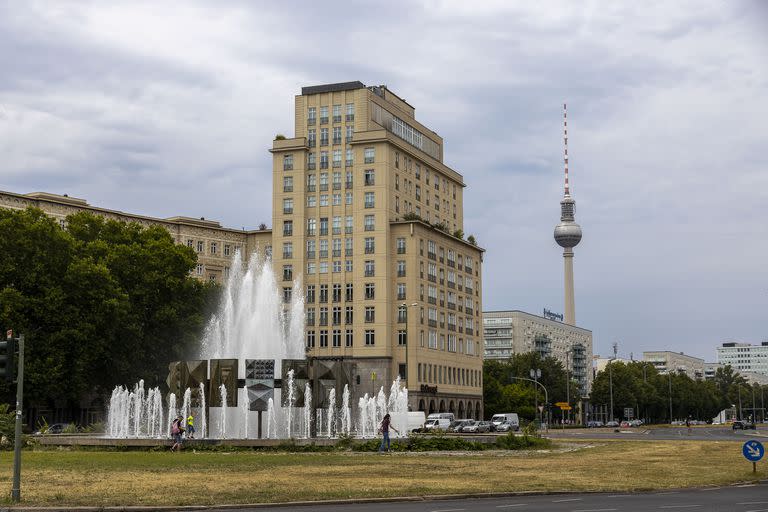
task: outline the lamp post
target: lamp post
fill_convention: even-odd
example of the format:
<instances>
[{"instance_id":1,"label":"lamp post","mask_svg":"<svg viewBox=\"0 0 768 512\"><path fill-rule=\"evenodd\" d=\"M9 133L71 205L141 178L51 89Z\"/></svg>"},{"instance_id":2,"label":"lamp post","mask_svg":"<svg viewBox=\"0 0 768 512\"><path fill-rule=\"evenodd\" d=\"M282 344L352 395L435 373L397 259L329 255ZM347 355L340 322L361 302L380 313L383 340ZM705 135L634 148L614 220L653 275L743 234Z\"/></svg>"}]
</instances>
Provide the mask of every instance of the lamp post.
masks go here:
<instances>
[{"instance_id":1,"label":"lamp post","mask_svg":"<svg viewBox=\"0 0 768 512\"><path fill-rule=\"evenodd\" d=\"M668 375L669 393L669 411L670 425L672 422L672 416L673 412L672 405L672 373L671 368L668 367L667 370Z\"/></svg>"},{"instance_id":2,"label":"lamp post","mask_svg":"<svg viewBox=\"0 0 768 512\"><path fill-rule=\"evenodd\" d=\"M536 380L520 377L510 376L511 379L527 381L528 382L532 382L536 385L541 386L545 394L545 404L548 404L548 392L545 386ZM538 410L538 407L537 397L535 393L536 406ZM536 378L540 377L540 369L537 377ZM534 375L533 370L531 370L532 377ZM548 426L548 421L547 424Z\"/></svg>"},{"instance_id":3,"label":"lamp post","mask_svg":"<svg viewBox=\"0 0 768 512\"><path fill-rule=\"evenodd\" d=\"M570 393L569 389L570 381L570 359L572 348L571 346L566 352L566 391L567 397L566 401L570 407ZM568 420L570 421L571 418L570 409L567 413Z\"/></svg>"},{"instance_id":4,"label":"lamp post","mask_svg":"<svg viewBox=\"0 0 768 512\"><path fill-rule=\"evenodd\" d=\"M538 380L541 376L541 369L531 369L530 371L530 375L533 380L535 384L538 384ZM535 392L535 405L537 412L538 410L538 398ZM540 424L541 426L542 420L542 415L540 410L539 412Z\"/></svg>"},{"instance_id":5,"label":"lamp post","mask_svg":"<svg viewBox=\"0 0 768 512\"><path fill-rule=\"evenodd\" d=\"M613 422L614 420L614 404L613 399L612 376L612 362L616 359L617 353L617 342L613 342L613 358L611 358L608 364L609 372L609 382L610 404L610 421Z\"/></svg>"},{"instance_id":6,"label":"lamp post","mask_svg":"<svg viewBox=\"0 0 768 512\"><path fill-rule=\"evenodd\" d=\"M408 378L409 372L409 350L408 327L408 308L418 306L419 304L414 302L410 304L404 303L400 304L405 314L405 331L405 368L404 377L406 382L406 386L410 388L410 383Z\"/></svg>"}]
</instances>

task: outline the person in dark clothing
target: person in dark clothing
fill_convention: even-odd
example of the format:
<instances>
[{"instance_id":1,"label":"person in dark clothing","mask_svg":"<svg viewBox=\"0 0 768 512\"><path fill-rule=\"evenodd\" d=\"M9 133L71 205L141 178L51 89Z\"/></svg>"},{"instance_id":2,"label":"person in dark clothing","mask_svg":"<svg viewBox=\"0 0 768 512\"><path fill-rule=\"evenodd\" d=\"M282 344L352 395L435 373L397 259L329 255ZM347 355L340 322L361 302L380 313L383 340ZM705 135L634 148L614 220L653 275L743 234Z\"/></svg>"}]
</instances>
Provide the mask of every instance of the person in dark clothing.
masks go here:
<instances>
[{"instance_id":1,"label":"person in dark clothing","mask_svg":"<svg viewBox=\"0 0 768 512\"><path fill-rule=\"evenodd\" d=\"M390 443L389 430L391 429L399 434L399 432L391 423L390 414L386 414L383 419L379 427L379 432L383 434L382 442L379 449L379 453L383 453L386 445L386 452L390 452Z\"/></svg>"}]
</instances>

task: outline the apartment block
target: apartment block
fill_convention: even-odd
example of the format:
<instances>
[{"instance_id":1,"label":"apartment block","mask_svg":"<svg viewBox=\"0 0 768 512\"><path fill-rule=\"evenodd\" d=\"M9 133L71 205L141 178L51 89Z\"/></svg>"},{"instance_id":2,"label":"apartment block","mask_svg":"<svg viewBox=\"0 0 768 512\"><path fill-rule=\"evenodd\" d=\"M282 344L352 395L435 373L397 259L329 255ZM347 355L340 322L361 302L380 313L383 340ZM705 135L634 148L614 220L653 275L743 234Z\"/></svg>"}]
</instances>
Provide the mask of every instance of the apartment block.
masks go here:
<instances>
[{"instance_id":1,"label":"apartment block","mask_svg":"<svg viewBox=\"0 0 768 512\"><path fill-rule=\"evenodd\" d=\"M670 370L688 375L691 379L703 379L705 376L705 360L679 352L665 351L647 351L643 353L643 360L652 363L656 369L661 374L667 374Z\"/></svg>"}]
</instances>

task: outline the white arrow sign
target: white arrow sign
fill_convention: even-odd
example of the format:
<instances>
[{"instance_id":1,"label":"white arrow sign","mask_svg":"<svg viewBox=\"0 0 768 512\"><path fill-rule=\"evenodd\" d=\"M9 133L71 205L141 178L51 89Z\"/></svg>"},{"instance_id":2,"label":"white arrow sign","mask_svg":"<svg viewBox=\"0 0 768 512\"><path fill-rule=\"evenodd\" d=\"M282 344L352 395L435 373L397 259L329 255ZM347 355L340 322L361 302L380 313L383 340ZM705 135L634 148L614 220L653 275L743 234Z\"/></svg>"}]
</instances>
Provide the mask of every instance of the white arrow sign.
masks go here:
<instances>
[{"instance_id":1,"label":"white arrow sign","mask_svg":"<svg viewBox=\"0 0 768 512\"><path fill-rule=\"evenodd\" d=\"M756 444L747 444L747 449L750 455L756 457L758 456L762 453Z\"/></svg>"}]
</instances>

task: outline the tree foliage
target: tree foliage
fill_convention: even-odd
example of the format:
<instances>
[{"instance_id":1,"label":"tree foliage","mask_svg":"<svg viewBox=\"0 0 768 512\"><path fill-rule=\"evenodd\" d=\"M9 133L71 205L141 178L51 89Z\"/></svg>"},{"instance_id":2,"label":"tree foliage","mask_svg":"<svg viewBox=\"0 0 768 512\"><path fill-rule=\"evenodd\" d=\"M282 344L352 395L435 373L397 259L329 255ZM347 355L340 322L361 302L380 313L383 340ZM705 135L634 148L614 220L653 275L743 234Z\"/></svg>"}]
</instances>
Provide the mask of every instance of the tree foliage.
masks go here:
<instances>
[{"instance_id":1,"label":"tree foliage","mask_svg":"<svg viewBox=\"0 0 768 512\"><path fill-rule=\"evenodd\" d=\"M74 404L108 392L118 383L131 383L143 377L150 386L163 382L170 361L190 356L200 336L203 324L215 298L216 286L202 283L191 277L190 272L196 264L196 256L191 248L175 244L169 233L159 226L144 227L136 223L128 224L81 212L68 217L66 230L38 208L20 211L0 210L0 327L26 333L25 376L25 395L32 403L63 402Z\"/></svg>"}]
</instances>

